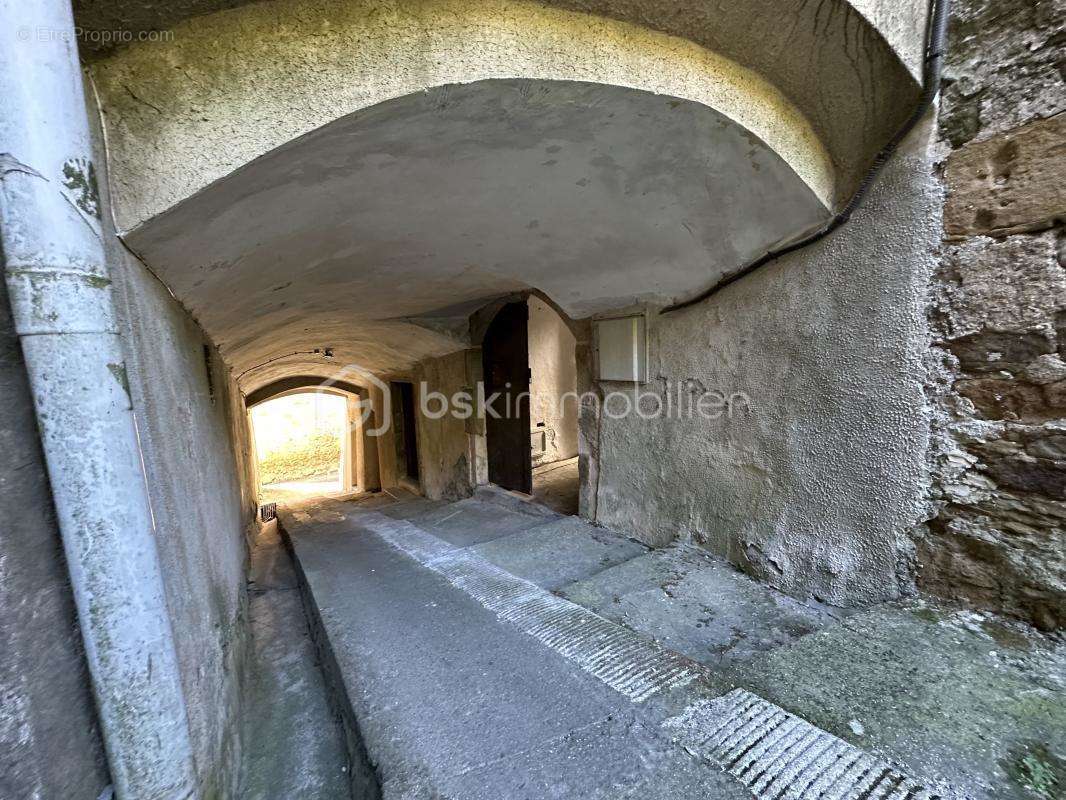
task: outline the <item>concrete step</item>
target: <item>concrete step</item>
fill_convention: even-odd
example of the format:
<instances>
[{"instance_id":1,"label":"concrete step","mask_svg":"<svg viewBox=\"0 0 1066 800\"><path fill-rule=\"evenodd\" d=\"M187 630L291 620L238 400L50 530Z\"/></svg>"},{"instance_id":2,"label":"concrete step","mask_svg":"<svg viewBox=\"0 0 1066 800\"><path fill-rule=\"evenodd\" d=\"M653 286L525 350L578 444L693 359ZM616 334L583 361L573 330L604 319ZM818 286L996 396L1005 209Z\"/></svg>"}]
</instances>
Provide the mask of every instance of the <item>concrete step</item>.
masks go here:
<instances>
[{"instance_id":1,"label":"concrete step","mask_svg":"<svg viewBox=\"0 0 1066 800\"><path fill-rule=\"evenodd\" d=\"M390 505L382 505L378 509L381 513L395 519L410 520L429 515L440 509L450 505L449 501L433 500L422 497L415 497L400 500Z\"/></svg>"},{"instance_id":2,"label":"concrete step","mask_svg":"<svg viewBox=\"0 0 1066 800\"><path fill-rule=\"evenodd\" d=\"M458 547L470 547L474 552L507 571L547 589L553 589L585 578L648 552L646 545L612 531L596 527L577 517L561 515L528 498L492 486L480 488L473 498L458 502L434 501L423 498L405 499L398 503L373 508L389 518L408 521L422 529ZM364 503L360 506L370 511L371 507Z\"/></svg>"},{"instance_id":3,"label":"concrete step","mask_svg":"<svg viewBox=\"0 0 1066 800\"><path fill-rule=\"evenodd\" d=\"M612 532L597 528L576 517L563 517L471 547L473 551L505 570L547 589L554 589L592 576L601 571L647 553L649 548L636 541Z\"/></svg>"},{"instance_id":4,"label":"concrete step","mask_svg":"<svg viewBox=\"0 0 1066 800\"><path fill-rule=\"evenodd\" d=\"M703 551L684 545L675 545L646 553L558 589L558 594L606 618L656 639L668 648L716 669L746 662L760 654L789 643L843 619L847 612L811 603L801 603L749 578L727 563Z\"/></svg>"},{"instance_id":5,"label":"concrete step","mask_svg":"<svg viewBox=\"0 0 1066 800\"><path fill-rule=\"evenodd\" d=\"M469 547L511 535L543 524L550 519L555 519L558 515L546 516L539 513L527 513L521 510L510 510L497 503L475 497L466 499L410 516L410 521L427 531L457 547Z\"/></svg>"},{"instance_id":6,"label":"concrete step","mask_svg":"<svg viewBox=\"0 0 1066 800\"><path fill-rule=\"evenodd\" d=\"M467 548L508 572L559 594L607 619L662 642L664 646L714 668L726 668L793 641L845 618L847 612L811 602L800 602L751 579L717 557L695 547L677 545L655 550L608 529L598 528L577 517L561 516L538 504L495 487L485 487L471 499L450 503L406 495L391 503L380 503L375 496L358 498L358 508L403 520L454 546ZM337 520L338 502L327 499L311 512L317 521Z\"/></svg>"},{"instance_id":7,"label":"concrete step","mask_svg":"<svg viewBox=\"0 0 1066 800\"><path fill-rule=\"evenodd\" d=\"M478 487L473 495L475 499L494 504L511 511L548 517L553 519L568 515L560 514L548 506L541 503L533 496L508 490L491 484Z\"/></svg>"},{"instance_id":8,"label":"concrete step","mask_svg":"<svg viewBox=\"0 0 1066 800\"><path fill-rule=\"evenodd\" d=\"M661 648L648 639L603 618L495 565L477 553L475 548L457 547L406 521L393 520L376 513L363 513L355 520L361 529L371 533L434 572L496 614L500 620L530 635L635 702L640 702L703 677L703 671L698 665Z\"/></svg>"}]
</instances>

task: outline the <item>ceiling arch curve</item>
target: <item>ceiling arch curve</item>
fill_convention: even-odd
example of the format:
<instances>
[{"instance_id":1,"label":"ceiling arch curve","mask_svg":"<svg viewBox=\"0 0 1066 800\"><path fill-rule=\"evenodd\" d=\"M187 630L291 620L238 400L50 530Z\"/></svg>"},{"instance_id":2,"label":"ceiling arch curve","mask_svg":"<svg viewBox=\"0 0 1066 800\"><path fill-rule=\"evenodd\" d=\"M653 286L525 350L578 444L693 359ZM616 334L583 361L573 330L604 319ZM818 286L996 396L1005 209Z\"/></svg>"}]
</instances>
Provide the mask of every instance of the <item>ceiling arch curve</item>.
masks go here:
<instances>
[{"instance_id":1,"label":"ceiling arch curve","mask_svg":"<svg viewBox=\"0 0 1066 800\"><path fill-rule=\"evenodd\" d=\"M520 0L423 0L414 4L377 0L273 0L181 22L170 42L132 45L93 65L92 76L100 97L109 144L112 193L120 232L132 229L273 149L356 111L435 86L501 79L592 82L637 89L706 105L742 127L779 155L827 207L849 190L869 158L908 110L918 87L875 27L843 0L815 4L750 0L718 6L714 15L694 0L667 14L660 3L621 2L569 3L579 11Z\"/></svg>"},{"instance_id":2,"label":"ceiling arch curve","mask_svg":"<svg viewBox=\"0 0 1066 800\"><path fill-rule=\"evenodd\" d=\"M247 392L288 374L320 374L322 365L307 353L333 349L336 363L383 375L410 370L418 361L470 346L468 316L495 297L539 289L573 320L639 303L664 304L691 293L747 259L827 218L823 203L785 160L746 129L702 104L622 87L558 81L491 80L418 92L349 115L272 151L138 227L126 239L208 331Z\"/></svg>"},{"instance_id":3,"label":"ceiling arch curve","mask_svg":"<svg viewBox=\"0 0 1066 800\"><path fill-rule=\"evenodd\" d=\"M293 394L317 392L342 396L351 396L358 397L366 391L366 387L359 386L345 381L328 379L324 376L314 375L293 375L275 381L259 388L245 397L245 406L249 409L268 401Z\"/></svg>"}]
</instances>

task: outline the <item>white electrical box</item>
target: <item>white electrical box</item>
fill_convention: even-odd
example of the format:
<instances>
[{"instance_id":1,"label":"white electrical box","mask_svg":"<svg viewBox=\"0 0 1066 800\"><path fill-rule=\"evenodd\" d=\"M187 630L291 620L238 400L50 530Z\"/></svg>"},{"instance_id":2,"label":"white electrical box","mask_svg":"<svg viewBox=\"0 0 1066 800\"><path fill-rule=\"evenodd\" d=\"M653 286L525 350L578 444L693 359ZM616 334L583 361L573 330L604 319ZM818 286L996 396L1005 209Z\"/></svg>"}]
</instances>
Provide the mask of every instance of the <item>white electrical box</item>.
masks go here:
<instances>
[{"instance_id":1,"label":"white electrical box","mask_svg":"<svg viewBox=\"0 0 1066 800\"><path fill-rule=\"evenodd\" d=\"M646 383L647 360L646 320L644 315L629 316L595 321L599 362L599 380L640 383Z\"/></svg>"}]
</instances>

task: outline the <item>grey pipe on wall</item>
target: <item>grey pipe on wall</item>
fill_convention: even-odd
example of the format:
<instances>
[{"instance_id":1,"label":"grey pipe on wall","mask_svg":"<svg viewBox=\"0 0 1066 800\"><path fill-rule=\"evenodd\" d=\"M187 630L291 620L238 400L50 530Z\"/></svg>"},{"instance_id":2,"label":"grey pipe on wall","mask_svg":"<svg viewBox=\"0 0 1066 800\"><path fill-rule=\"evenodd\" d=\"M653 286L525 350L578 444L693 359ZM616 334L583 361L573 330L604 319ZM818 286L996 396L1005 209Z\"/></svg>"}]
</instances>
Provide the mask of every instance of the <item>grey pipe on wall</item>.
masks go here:
<instances>
[{"instance_id":1,"label":"grey pipe on wall","mask_svg":"<svg viewBox=\"0 0 1066 800\"><path fill-rule=\"evenodd\" d=\"M12 314L32 387L38 423L100 722L118 800L187 800L198 795L187 716L156 544L152 517L99 222L100 208L70 0L0 0L0 229Z\"/></svg>"}]
</instances>

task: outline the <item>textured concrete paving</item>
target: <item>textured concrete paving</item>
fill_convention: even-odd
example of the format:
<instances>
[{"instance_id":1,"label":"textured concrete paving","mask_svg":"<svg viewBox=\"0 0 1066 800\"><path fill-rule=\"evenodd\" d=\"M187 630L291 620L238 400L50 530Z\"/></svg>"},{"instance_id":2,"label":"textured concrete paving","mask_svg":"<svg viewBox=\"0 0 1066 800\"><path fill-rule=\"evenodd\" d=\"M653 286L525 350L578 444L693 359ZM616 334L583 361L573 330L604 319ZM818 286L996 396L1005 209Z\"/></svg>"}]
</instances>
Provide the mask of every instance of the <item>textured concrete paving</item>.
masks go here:
<instances>
[{"instance_id":1,"label":"textured concrete paving","mask_svg":"<svg viewBox=\"0 0 1066 800\"><path fill-rule=\"evenodd\" d=\"M355 513L338 502L323 510L302 510L303 524L288 510L281 514L314 600L367 754L376 767L384 797L602 797L633 796L652 798L747 797L739 785L675 747L658 728L668 709L656 704L638 706L560 654L508 624L468 594L361 526ZM503 528L521 530L511 512L497 508L496 520ZM472 518L484 524L488 504L466 503ZM547 518L528 514L525 523L543 523ZM444 524L446 533L457 534L459 526Z\"/></svg>"},{"instance_id":2,"label":"textured concrete paving","mask_svg":"<svg viewBox=\"0 0 1066 800\"><path fill-rule=\"evenodd\" d=\"M564 517L557 520L548 521L505 537L477 545L471 549L493 563L514 574L548 589L555 589L647 553L648 548L639 542L596 528L576 517Z\"/></svg>"},{"instance_id":3,"label":"textured concrete paving","mask_svg":"<svg viewBox=\"0 0 1066 800\"><path fill-rule=\"evenodd\" d=\"M577 515L579 508L579 490L580 486L578 457L566 460L535 467L533 471L533 497L540 503L562 514Z\"/></svg>"},{"instance_id":4,"label":"textured concrete paving","mask_svg":"<svg viewBox=\"0 0 1066 800\"><path fill-rule=\"evenodd\" d=\"M799 798L946 798L1059 800L1066 785L1066 645L1000 621L915 605L885 605L852 615L783 597L703 553L677 546L655 551L499 492L483 491L470 500L445 505L403 494L323 501L281 511L350 713L355 738L386 798ZM693 664L645 637L698 660L691 679L647 692L630 692L631 678L658 669L656 651L670 664ZM607 663L584 645L606 641L624 657Z\"/></svg>"},{"instance_id":5,"label":"textured concrete paving","mask_svg":"<svg viewBox=\"0 0 1066 800\"><path fill-rule=\"evenodd\" d=\"M348 757L341 728L330 709L325 681L312 642L291 559L282 546L274 523L264 526L252 548L249 619L251 636L248 671L243 698L246 751L243 764L240 800L343 800L348 797Z\"/></svg>"},{"instance_id":6,"label":"textured concrete paving","mask_svg":"<svg viewBox=\"0 0 1066 800\"><path fill-rule=\"evenodd\" d=\"M748 578L726 563L692 547L677 545L653 551L560 589L560 595L589 608L607 618L658 639L664 645L702 663L716 667L750 660L758 654L781 646L834 622L844 612L796 601Z\"/></svg>"},{"instance_id":7,"label":"textured concrete paving","mask_svg":"<svg viewBox=\"0 0 1066 800\"><path fill-rule=\"evenodd\" d=\"M532 511L528 513L508 510L495 503L478 498L469 498L458 502L431 509L425 512L414 515L408 518L420 527L451 544L460 547L472 546L504 537L543 524L546 517Z\"/></svg>"},{"instance_id":8,"label":"textured concrete paving","mask_svg":"<svg viewBox=\"0 0 1066 800\"><path fill-rule=\"evenodd\" d=\"M879 606L760 658L736 672L735 681L858 746L891 754L915 774L948 779L973 797L1008 798L1012 800L1059 800L1066 796L1066 644L988 616L913 604Z\"/></svg>"}]
</instances>

